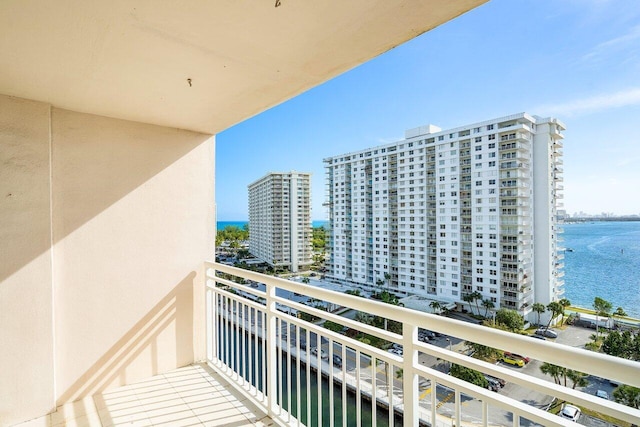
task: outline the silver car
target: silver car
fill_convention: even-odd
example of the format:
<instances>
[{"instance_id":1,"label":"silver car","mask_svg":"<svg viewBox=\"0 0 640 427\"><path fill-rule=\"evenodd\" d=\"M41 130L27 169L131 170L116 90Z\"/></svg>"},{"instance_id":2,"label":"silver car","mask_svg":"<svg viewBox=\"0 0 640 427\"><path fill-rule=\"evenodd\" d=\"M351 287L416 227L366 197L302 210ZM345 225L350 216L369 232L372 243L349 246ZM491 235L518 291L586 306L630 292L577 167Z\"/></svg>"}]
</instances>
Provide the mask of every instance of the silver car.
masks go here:
<instances>
[{"instance_id":1,"label":"silver car","mask_svg":"<svg viewBox=\"0 0 640 427\"><path fill-rule=\"evenodd\" d=\"M557 414L563 418L568 419L574 422L577 422L581 414L581 410L577 407L572 405L565 404L562 409L562 410Z\"/></svg>"}]
</instances>

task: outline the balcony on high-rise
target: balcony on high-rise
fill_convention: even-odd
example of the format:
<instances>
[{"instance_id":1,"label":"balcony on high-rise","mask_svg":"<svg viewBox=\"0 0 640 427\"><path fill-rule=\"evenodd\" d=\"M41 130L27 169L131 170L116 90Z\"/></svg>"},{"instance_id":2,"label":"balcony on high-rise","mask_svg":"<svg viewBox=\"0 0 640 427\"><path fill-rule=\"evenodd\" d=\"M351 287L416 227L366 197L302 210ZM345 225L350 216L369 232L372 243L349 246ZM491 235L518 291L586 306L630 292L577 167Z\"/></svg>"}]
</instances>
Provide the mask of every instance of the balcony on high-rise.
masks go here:
<instances>
[{"instance_id":1,"label":"balcony on high-rise","mask_svg":"<svg viewBox=\"0 0 640 427\"><path fill-rule=\"evenodd\" d=\"M539 392L596 408L619 419L633 420L637 411L451 351L417 341L418 328L426 325L451 336L507 350L534 340L311 287L206 262L215 258L215 134L301 93L479 5L483 0L445 1L355 0L347 2L250 1L130 2L10 0L0 3L0 196L0 367L0 426L27 422L31 425L260 425L325 424L323 401L337 402L335 388L311 387L331 381L343 384L341 413L365 420L367 399L387 408L387 419L402 415L406 425L465 420L462 402L473 402L485 424L498 412L548 425L565 425L559 418L501 394L478 388L418 363L421 354L477 369ZM282 297L276 288L398 320L403 334L365 327L368 333L403 346L405 355L391 354L291 315L296 309L320 318L341 321L335 314ZM530 343L530 356L639 386L636 364L543 342ZM444 386L451 414L437 413ZM293 397L293 385L302 385L303 373L310 386ZM342 368L336 361L336 348L341 352ZM228 279L240 276L246 285Z\"/></svg>"}]
</instances>

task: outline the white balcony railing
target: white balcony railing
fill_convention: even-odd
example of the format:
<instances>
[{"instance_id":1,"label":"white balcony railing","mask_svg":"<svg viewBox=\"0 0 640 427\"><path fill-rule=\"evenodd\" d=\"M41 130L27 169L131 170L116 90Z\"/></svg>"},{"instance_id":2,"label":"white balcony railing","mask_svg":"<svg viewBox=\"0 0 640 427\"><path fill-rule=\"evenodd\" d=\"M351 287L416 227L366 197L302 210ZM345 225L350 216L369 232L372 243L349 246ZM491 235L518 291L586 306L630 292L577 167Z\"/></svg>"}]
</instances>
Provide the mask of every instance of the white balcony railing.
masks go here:
<instances>
[{"instance_id":1,"label":"white balcony railing","mask_svg":"<svg viewBox=\"0 0 640 427\"><path fill-rule=\"evenodd\" d=\"M440 316L423 313L366 299L214 263L206 263L207 284L206 288L208 363L225 376L273 419L284 425L332 426L337 425L393 425L402 417L405 426L518 425L567 426L574 424L546 411L502 394L487 390L451 376L434 367L421 364L426 356L441 364L458 364L504 380L517 386L560 399L631 423L640 419L640 411L497 364L491 364L445 348L418 341L418 329L423 328L450 336L448 343L465 340L504 350L520 349L532 358L640 388L640 363L527 337ZM295 312L303 312L402 346L403 355L389 353L357 340L296 317ZM343 317L333 312L339 306L401 322L402 334L396 334ZM326 311L296 302L302 296L308 297L327 307ZM239 284L229 279L230 275L261 284ZM314 354L313 347L321 349Z\"/></svg>"}]
</instances>

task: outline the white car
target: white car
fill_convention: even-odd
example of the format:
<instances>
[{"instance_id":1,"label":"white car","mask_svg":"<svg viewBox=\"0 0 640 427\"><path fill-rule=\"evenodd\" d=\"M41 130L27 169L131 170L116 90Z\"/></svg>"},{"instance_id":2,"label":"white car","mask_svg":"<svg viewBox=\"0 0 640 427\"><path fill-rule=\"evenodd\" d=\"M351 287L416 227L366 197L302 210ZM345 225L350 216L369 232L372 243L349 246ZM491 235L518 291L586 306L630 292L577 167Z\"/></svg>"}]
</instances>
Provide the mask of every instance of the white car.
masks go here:
<instances>
[{"instance_id":1,"label":"white car","mask_svg":"<svg viewBox=\"0 0 640 427\"><path fill-rule=\"evenodd\" d=\"M596 396L604 399L609 400L609 396L607 392L603 390L597 390L595 394Z\"/></svg>"},{"instance_id":2,"label":"white car","mask_svg":"<svg viewBox=\"0 0 640 427\"><path fill-rule=\"evenodd\" d=\"M572 405L565 404L562 409L558 414L559 416L563 418L568 419L574 422L577 422L581 414L581 410L577 407Z\"/></svg>"}]
</instances>

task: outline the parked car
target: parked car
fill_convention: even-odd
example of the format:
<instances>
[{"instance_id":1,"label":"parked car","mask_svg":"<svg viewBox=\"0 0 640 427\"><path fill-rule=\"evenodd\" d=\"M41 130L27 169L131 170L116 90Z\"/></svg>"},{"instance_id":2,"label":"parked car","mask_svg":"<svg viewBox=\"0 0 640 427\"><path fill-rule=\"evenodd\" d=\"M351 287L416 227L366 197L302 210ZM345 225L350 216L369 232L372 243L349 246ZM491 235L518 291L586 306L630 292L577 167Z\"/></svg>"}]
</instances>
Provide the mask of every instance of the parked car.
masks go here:
<instances>
[{"instance_id":1,"label":"parked car","mask_svg":"<svg viewBox=\"0 0 640 427\"><path fill-rule=\"evenodd\" d=\"M492 380L497 382L500 386L500 387L504 387L506 385L506 381L503 379L489 375L485 375L485 377L488 381Z\"/></svg>"},{"instance_id":2,"label":"parked car","mask_svg":"<svg viewBox=\"0 0 640 427\"><path fill-rule=\"evenodd\" d=\"M503 355L501 358L502 362L516 366L520 367L524 367L525 364L523 360L518 358L510 357L512 356Z\"/></svg>"},{"instance_id":3,"label":"parked car","mask_svg":"<svg viewBox=\"0 0 640 427\"><path fill-rule=\"evenodd\" d=\"M595 394L598 397L609 400L609 396L607 392L603 390L597 390Z\"/></svg>"},{"instance_id":4,"label":"parked car","mask_svg":"<svg viewBox=\"0 0 640 427\"><path fill-rule=\"evenodd\" d=\"M540 335L534 334L535 335L530 335L530 337L543 340L547 340L546 339L545 337Z\"/></svg>"},{"instance_id":5,"label":"parked car","mask_svg":"<svg viewBox=\"0 0 640 427\"><path fill-rule=\"evenodd\" d=\"M334 354L332 358L333 360L333 365L338 368L341 368L342 366L342 358L338 355Z\"/></svg>"},{"instance_id":6,"label":"parked car","mask_svg":"<svg viewBox=\"0 0 640 427\"><path fill-rule=\"evenodd\" d=\"M559 336L558 335L555 331L548 329L544 328L540 328L536 330L536 334L550 338L556 338Z\"/></svg>"},{"instance_id":7,"label":"parked car","mask_svg":"<svg viewBox=\"0 0 640 427\"><path fill-rule=\"evenodd\" d=\"M524 362L526 364L530 362L530 358L526 356L523 356L519 354L508 352L504 352L504 355L509 356L515 358L522 359Z\"/></svg>"},{"instance_id":8,"label":"parked car","mask_svg":"<svg viewBox=\"0 0 640 427\"><path fill-rule=\"evenodd\" d=\"M325 350L320 349L320 351L317 347L313 347L311 350L311 354L315 356L317 356L319 352L320 354L321 359L328 359L328 355Z\"/></svg>"},{"instance_id":9,"label":"parked car","mask_svg":"<svg viewBox=\"0 0 640 427\"><path fill-rule=\"evenodd\" d=\"M568 419L574 422L577 422L580 416L581 412L581 410L577 407L572 405L566 404L565 404L562 409L558 414L559 416L563 418Z\"/></svg>"},{"instance_id":10,"label":"parked car","mask_svg":"<svg viewBox=\"0 0 640 427\"><path fill-rule=\"evenodd\" d=\"M488 388L493 391L497 391L496 392L502 387L500 383L491 377L485 376L486 381L487 379L488 384Z\"/></svg>"}]
</instances>

